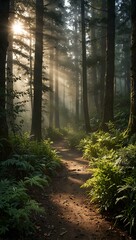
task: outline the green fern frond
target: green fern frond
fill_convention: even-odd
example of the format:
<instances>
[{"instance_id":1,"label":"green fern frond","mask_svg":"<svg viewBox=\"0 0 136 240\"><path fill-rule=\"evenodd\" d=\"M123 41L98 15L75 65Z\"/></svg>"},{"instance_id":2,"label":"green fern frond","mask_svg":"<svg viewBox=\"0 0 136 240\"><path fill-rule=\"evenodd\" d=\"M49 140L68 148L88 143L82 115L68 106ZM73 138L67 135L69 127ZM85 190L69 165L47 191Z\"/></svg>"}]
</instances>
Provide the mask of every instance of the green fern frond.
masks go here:
<instances>
[{"instance_id":1,"label":"green fern frond","mask_svg":"<svg viewBox=\"0 0 136 240\"><path fill-rule=\"evenodd\" d=\"M44 178L39 176L35 176L30 178L29 177L25 177L24 183L26 184L24 185L36 186L40 188L42 188L47 185L48 185L48 181L44 176Z\"/></svg>"}]
</instances>

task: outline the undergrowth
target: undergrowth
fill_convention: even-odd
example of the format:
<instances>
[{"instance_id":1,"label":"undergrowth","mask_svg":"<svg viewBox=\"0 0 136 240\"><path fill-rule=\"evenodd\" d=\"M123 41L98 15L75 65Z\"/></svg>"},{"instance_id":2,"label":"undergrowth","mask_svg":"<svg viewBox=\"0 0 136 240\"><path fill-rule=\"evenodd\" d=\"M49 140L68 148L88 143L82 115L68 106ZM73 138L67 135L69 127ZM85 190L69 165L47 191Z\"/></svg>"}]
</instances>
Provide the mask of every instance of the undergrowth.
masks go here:
<instances>
[{"instance_id":1,"label":"undergrowth","mask_svg":"<svg viewBox=\"0 0 136 240\"><path fill-rule=\"evenodd\" d=\"M81 140L81 139L85 138L86 134L84 131L78 130L76 131L72 129L70 129L69 128L68 133L66 137L66 141L68 145L71 149L78 148L79 144Z\"/></svg>"},{"instance_id":2,"label":"undergrowth","mask_svg":"<svg viewBox=\"0 0 136 240\"><path fill-rule=\"evenodd\" d=\"M46 131L45 136L52 141L55 141L62 140L62 139L66 141L69 147L70 148L72 149L77 148L81 140L81 139L85 138L86 134L85 131L81 130L80 130L77 128L76 130L71 127L66 127L61 129L55 128L47 128Z\"/></svg>"},{"instance_id":3,"label":"undergrowth","mask_svg":"<svg viewBox=\"0 0 136 240\"><path fill-rule=\"evenodd\" d=\"M81 140L80 145L79 145L83 152L84 157L89 160L90 169L92 173L92 178L88 179L83 185L87 190L90 197L90 200L97 203L99 207L101 212L110 213L116 223L122 223L128 229L130 233L134 232L136 227L136 152L135 137L128 139L123 132L118 131L111 128L109 132L99 131L91 134L85 138Z\"/></svg>"},{"instance_id":4,"label":"undergrowth","mask_svg":"<svg viewBox=\"0 0 136 240\"><path fill-rule=\"evenodd\" d=\"M19 135L11 136L9 141L12 146L12 154L6 159L0 160L0 210L1 214L0 225L0 236L4 239L11 239L11 235L15 232L17 237L25 237L33 233L35 229L35 223L33 220L33 214L38 214L44 211L42 207L39 203L32 198L31 193L31 188L42 188L42 189L50 183L51 177L55 173L56 169L60 166L60 162L55 150L51 149L51 142L47 140L41 142L31 141L28 134L24 134L21 138ZM10 238L7 237L10 236Z\"/></svg>"}]
</instances>

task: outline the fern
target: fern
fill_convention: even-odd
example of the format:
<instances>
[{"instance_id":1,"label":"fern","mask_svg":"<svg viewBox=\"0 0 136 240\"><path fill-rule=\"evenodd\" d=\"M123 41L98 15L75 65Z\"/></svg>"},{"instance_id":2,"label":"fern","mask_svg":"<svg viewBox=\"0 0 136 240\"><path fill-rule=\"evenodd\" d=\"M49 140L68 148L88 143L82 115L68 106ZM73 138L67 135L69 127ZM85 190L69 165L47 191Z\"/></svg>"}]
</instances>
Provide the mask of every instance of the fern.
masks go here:
<instances>
[{"instance_id":1,"label":"fern","mask_svg":"<svg viewBox=\"0 0 136 240\"><path fill-rule=\"evenodd\" d=\"M0 181L0 210L1 214L0 223L0 235L4 234L9 231L14 229L22 234L23 232L26 234L30 232L34 226L34 225L31 219L31 216L33 212L38 213L43 212L43 209L35 200L31 199L27 192L27 189L23 181L18 182L20 183L12 182L8 181L10 180L5 179Z\"/></svg>"},{"instance_id":2,"label":"fern","mask_svg":"<svg viewBox=\"0 0 136 240\"><path fill-rule=\"evenodd\" d=\"M21 170L28 171L34 171L34 169L32 165L26 160L24 159L27 159L27 156L13 155L13 156L12 158L2 162L1 165L7 168L7 167L11 167L12 166L17 168Z\"/></svg>"},{"instance_id":3,"label":"fern","mask_svg":"<svg viewBox=\"0 0 136 240\"><path fill-rule=\"evenodd\" d=\"M124 222L126 226L129 226L129 230L131 234L132 230L133 229L134 229L136 225L136 190L136 178L134 178L131 176L132 177L125 178L123 184L119 187L118 192L119 197L116 200L116 204L121 203L122 207L121 214L117 215L116 217L117 221L119 219Z\"/></svg>"},{"instance_id":4,"label":"fern","mask_svg":"<svg viewBox=\"0 0 136 240\"><path fill-rule=\"evenodd\" d=\"M29 177L25 177L24 182L25 185L30 185L32 188L32 186L36 186L43 189L43 187L48 185L48 181L47 178L43 177L45 178L39 176L35 176L30 178Z\"/></svg>"}]
</instances>

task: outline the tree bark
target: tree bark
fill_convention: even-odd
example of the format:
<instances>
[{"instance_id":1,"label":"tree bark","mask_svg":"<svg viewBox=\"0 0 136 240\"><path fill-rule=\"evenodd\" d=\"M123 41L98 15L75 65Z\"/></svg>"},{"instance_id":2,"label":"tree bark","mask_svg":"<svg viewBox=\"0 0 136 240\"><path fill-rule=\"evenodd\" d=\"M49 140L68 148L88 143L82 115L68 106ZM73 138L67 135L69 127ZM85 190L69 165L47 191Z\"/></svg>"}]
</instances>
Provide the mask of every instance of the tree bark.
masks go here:
<instances>
[{"instance_id":1,"label":"tree bark","mask_svg":"<svg viewBox=\"0 0 136 240\"><path fill-rule=\"evenodd\" d=\"M56 66L55 81L55 126L56 128L60 128L59 113L59 81L58 77L59 79L58 73L59 75L58 70L59 72L58 65L58 45L57 43L56 50L56 60L55 58L56 62Z\"/></svg>"},{"instance_id":2,"label":"tree bark","mask_svg":"<svg viewBox=\"0 0 136 240\"><path fill-rule=\"evenodd\" d=\"M75 40L75 45L74 49L75 55L75 79L76 83L75 100L76 105L75 108L76 112L75 110L75 123L78 124L79 122L79 59L78 54L79 50L78 45L78 20L77 15L78 17L78 12L77 5L75 5L75 11L74 24L74 28L75 34L74 32Z\"/></svg>"},{"instance_id":3,"label":"tree bark","mask_svg":"<svg viewBox=\"0 0 136 240\"><path fill-rule=\"evenodd\" d=\"M13 30L11 30L9 34L9 42L7 58L7 118L8 116L7 120L9 127L11 130L12 131L15 133L14 124L15 117L14 116L14 106L13 99L14 101L13 92L13 84L14 86L13 79ZM14 0L11 0L10 9L10 23L13 24L14 20Z\"/></svg>"},{"instance_id":4,"label":"tree bark","mask_svg":"<svg viewBox=\"0 0 136 240\"><path fill-rule=\"evenodd\" d=\"M87 89L87 73L86 56L86 41L85 24L85 11L84 0L81 0L81 20L82 36L82 75L83 81L82 79L83 83L83 105L84 117L85 125L85 129L87 133L90 131L90 123L88 107L88 98L87 94L88 96Z\"/></svg>"},{"instance_id":5,"label":"tree bark","mask_svg":"<svg viewBox=\"0 0 136 240\"><path fill-rule=\"evenodd\" d=\"M108 0L107 3L108 14L107 19L107 57L106 64L107 62L106 77L105 95L104 102L104 109L102 125L103 130L107 130L107 124L109 121L113 121L114 117L113 106L114 108L114 70L115 52L115 0Z\"/></svg>"},{"instance_id":6,"label":"tree bark","mask_svg":"<svg viewBox=\"0 0 136 240\"><path fill-rule=\"evenodd\" d=\"M103 115L104 101L104 89L105 81L106 65L106 29L103 27L101 31L101 55L102 57L100 69L100 110L101 108L100 112L100 116L102 120ZM106 15L104 11L106 10L107 4L106 6L106 1L102 1L102 18L106 18ZM105 26L106 28L106 25Z\"/></svg>"},{"instance_id":7,"label":"tree bark","mask_svg":"<svg viewBox=\"0 0 136 240\"><path fill-rule=\"evenodd\" d=\"M136 133L136 2L135 0L131 0L131 9L132 7L131 14L132 31L131 44L131 80L130 78L131 84L131 88L130 105L130 114L128 126L128 133L131 135L135 133Z\"/></svg>"},{"instance_id":8,"label":"tree bark","mask_svg":"<svg viewBox=\"0 0 136 240\"><path fill-rule=\"evenodd\" d=\"M8 45L8 27L9 9L10 1L8 0L0 0L0 138L4 138L3 137L7 138L8 136L8 129L6 117L5 102L6 104L5 88L6 82L5 73L6 57Z\"/></svg>"},{"instance_id":9,"label":"tree bark","mask_svg":"<svg viewBox=\"0 0 136 240\"><path fill-rule=\"evenodd\" d=\"M48 104L50 104L49 115L49 127L52 128L53 126L54 109L54 100L53 85L53 80L54 64L54 58L53 60L54 56L53 57L54 53L53 49L51 49L50 54L50 90L49 97L50 101L49 99L50 103Z\"/></svg>"},{"instance_id":10,"label":"tree bark","mask_svg":"<svg viewBox=\"0 0 136 240\"><path fill-rule=\"evenodd\" d=\"M42 94L42 69L43 49L43 8L44 10L43 4L43 0L36 0L36 25L35 52L34 72L34 94L33 105L32 118L32 122L31 133L35 140L40 141L42 137Z\"/></svg>"}]
</instances>

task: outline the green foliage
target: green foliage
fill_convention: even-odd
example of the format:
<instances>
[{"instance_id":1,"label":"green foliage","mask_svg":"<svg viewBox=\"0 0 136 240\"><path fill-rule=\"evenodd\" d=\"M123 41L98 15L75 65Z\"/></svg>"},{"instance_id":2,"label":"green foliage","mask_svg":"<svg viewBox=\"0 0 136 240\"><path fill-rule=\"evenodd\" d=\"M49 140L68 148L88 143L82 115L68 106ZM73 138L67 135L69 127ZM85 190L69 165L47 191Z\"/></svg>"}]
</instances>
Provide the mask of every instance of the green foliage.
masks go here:
<instances>
[{"instance_id":1,"label":"green foliage","mask_svg":"<svg viewBox=\"0 0 136 240\"><path fill-rule=\"evenodd\" d=\"M46 129L45 138L48 138L52 140L53 141L59 140L63 139L63 131L62 133L61 129L56 128L52 128L50 127Z\"/></svg>"},{"instance_id":2,"label":"green foliage","mask_svg":"<svg viewBox=\"0 0 136 240\"><path fill-rule=\"evenodd\" d=\"M43 210L36 201L30 197L31 189L36 188L43 188L48 185L51 176L56 170L60 166L60 162L55 150L51 149L51 141L47 140L41 142L31 141L28 134L24 134L23 136L12 136L10 139L13 151L9 158L0 160L0 210L1 214L0 225L0 235L5 238L5 234L9 234L14 231L20 236L28 234L34 230L34 223L32 219L32 214L38 214Z\"/></svg>"},{"instance_id":3,"label":"green foliage","mask_svg":"<svg viewBox=\"0 0 136 240\"><path fill-rule=\"evenodd\" d=\"M24 184L27 186L32 186L30 187L35 186L36 186L43 189L45 185L48 185L48 181L46 177L42 178L44 177L37 176L33 176L35 177L25 177Z\"/></svg>"},{"instance_id":4,"label":"green foliage","mask_svg":"<svg viewBox=\"0 0 136 240\"><path fill-rule=\"evenodd\" d=\"M118 166L117 166L112 162L110 161L111 157L110 155L105 158L101 160L97 163L97 168L95 168L93 169L94 173L93 172L93 177L86 182L83 186L83 187L90 188L89 194L91 197L92 201L94 201L98 203L100 207L101 211L111 211L114 209L116 200L117 192L117 188L120 183L121 183L122 175L120 170Z\"/></svg>"},{"instance_id":5,"label":"green foliage","mask_svg":"<svg viewBox=\"0 0 136 240\"><path fill-rule=\"evenodd\" d=\"M85 132L80 130L78 131L77 132L71 129L70 129L66 138L66 140L70 148L78 148L78 146L82 138L83 139L86 135L86 133Z\"/></svg>"},{"instance_id":6,"label":"green foliage","mask_svg":"<svg viewBox=\"0 0 136 240\"><path fill-rule=\"evenodd\" d=\"M20 153L18 154L23 154L36 155L38 157L46 156L52 158L57 158L57 156L55 150L52 150L51 146L52 142L49 139L41 141L42 142L33 141L29 135L28 133L23 133L25 134L21 135L22 136L16 135L11 137L11 141L14 147L14 151Z\"/></svg>"},{"instance_id":7,"label":"green foliage","mask_svg":"<svg viewBox=\"0 0 136 240\"><path fill-rule=\"evenodd\" d=\"M119 94L115 96L115 107L114 122L117 128L121 130L122 131L123 131L127 128L129 116L130 100L129 94L122 96L123 95Z\"/></svg>"},{"instance_id":8,"label":"green foliage","mask_svg":"<svg viewBox=\"0 0 136 240\"><path fill-rule=\"evenodd\" d=\"M88 188L88 193L92 201L96 202L99 206L101 211L107 211L111 213L116 220L123 222L127 228L131 232L135 229L136 225L136 219L135 221L136 211L136 145L130 144L126 145L127 142L129 142L126 136L118 131L111 129L109 133L97 132L87 137L81 141L80 146L83 150L84 156L89 159L90 166L93 167L92 172L92 178L87 180L83 187Z\"/></svg>"},{"instance_id":9,"label":"green foliage","mask_svg":"<svg viewBox=\"0 0 136 240\"><path fill-rule=\"evenodd\" d=\"M29 160L29 156L27 155L21 155L15 154L17 155L13 155L11 158L1 162L0 164L1 174L17 180L18 179L23 178L27 175L30 175L33 171L34 173L34 167L30 164L28 160Z\"/></svg>"},{"instance_id":10,"label":"green foliage","mask_svg":"<svg viewBox=\"0 0 136 240\"><path fill-rule=\"evenodd\" d=\"M19 183L12 182L6 179L0 181L0 210L1 214L0 223L0 235L3 235L8 232L13 232L11 231L16 230L16 234L21 234L21 235L30 233L34 227L34 223L32 222L31 217L32 213L36 213L43 212L43 210L40 206L36 201L31 199L27 192L27 190L24 185L23 182L17 182Z\"/></svg>"},{"instance_id":11,"label":"green foliage","mask_svg":"<svg viewBox=\"0 0 136 240\"><path fill-rule=\"evenodd\" d=\"M120 197L117 198L116 201L117 204L120 203L122 207L121 213L115 217L117 218L115 219L120 219L126 225L124 226L129 226L129 232L130 230L130 234L135 227L136 225L136 175L135 178L130 176L130 177L124 179L124 180L123 184L119 187L118 192L118 193Z\"/></svg>"},{"instance_id":12,"label":"green foliage","mask_svg":"<svg viewBox=\"0 0 136 240\"><path fill-rule=\"evenodd\" d=\"M15 153L8 159L4 161L0 162L0 167L1 171L0 175L1 177L4 175L8 175L8 177L13 178L17 180L21 178L39 175L44 177L48 175L53 175L58 167L60 166L60 162L55 150L54 151L51 147L51 143L49 140L45 140L41 142L31 141L28 135L29 134L25 134L21 137L17 136L18 135L12 136L11 140L13 147Z\"/></svg>"},{"instance_id":13,"label":"green foliage","mask_svg":"<svg viewBox=\"0 0 136 240\"><path fill-rule=\"evenodd\" d=\"M85 138L80 141L79 147L82 149L84 157L89 160L93 160L106 155L107 154L113 149L119 149L123 144L125 138L123 133L119 131L114 129L111 124L110 128L110 132L105 132L101 131L95 132L91 134Z\"/></svg>"}]
</instances>

